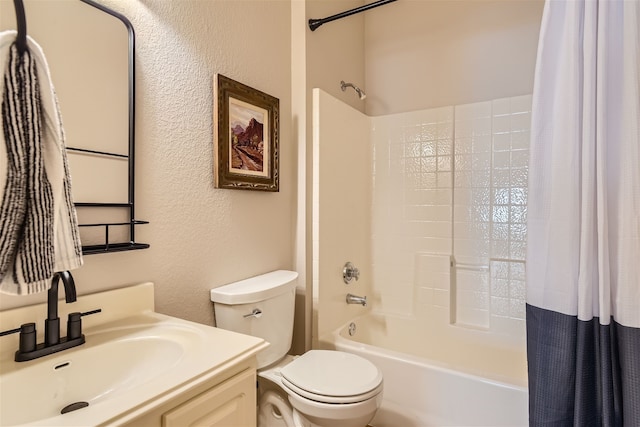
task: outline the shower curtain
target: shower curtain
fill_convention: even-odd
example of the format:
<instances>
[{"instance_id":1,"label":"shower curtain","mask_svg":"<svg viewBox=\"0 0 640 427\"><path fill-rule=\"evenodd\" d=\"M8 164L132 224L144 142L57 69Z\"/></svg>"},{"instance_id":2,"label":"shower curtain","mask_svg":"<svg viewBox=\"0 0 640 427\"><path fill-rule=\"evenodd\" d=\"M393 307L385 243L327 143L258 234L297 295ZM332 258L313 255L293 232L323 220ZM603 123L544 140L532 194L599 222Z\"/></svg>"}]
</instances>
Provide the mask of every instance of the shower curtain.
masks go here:
<instances>
[{"instance_id":1,"label":"shower curtain","mask_svg":"<svg viewBox=\"0 0 640 427\"><path fill-rule=\"evenodd\" d=\"M529 178L527 273L527 346L529 373L530 426L640 426L640 32L640 0L546 0L540 37L534 88Z\"/></svg>"}]
</instances>

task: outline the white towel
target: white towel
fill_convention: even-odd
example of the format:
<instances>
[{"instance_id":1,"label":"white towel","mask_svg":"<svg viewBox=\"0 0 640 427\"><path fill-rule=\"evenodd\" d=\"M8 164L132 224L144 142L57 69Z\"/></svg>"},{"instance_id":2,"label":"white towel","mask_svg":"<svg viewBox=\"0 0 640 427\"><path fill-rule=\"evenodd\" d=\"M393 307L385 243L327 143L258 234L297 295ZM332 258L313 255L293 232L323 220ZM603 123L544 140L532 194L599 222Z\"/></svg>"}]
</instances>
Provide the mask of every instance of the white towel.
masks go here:
<instances>
[{"instance_id":1,"label":"white towel","mask_svg":"<svg viewBox=\"0 0 640 427\"><path fill-rule=\"evenodd\" d=\"M0 292L12 294L29 294L47 290L55 272L79 268L82 264L82 253L75 209L72 201L69 173L64 142L64 135L55 92L50 77L48 65L41 48L33 39L28 38L28 48L21 60L13 43L16 37L16 31L0 32L0 71L4 75L0 81L0 91L2 95L0 159L0 242Z\"/></svg>"}]
</instances>

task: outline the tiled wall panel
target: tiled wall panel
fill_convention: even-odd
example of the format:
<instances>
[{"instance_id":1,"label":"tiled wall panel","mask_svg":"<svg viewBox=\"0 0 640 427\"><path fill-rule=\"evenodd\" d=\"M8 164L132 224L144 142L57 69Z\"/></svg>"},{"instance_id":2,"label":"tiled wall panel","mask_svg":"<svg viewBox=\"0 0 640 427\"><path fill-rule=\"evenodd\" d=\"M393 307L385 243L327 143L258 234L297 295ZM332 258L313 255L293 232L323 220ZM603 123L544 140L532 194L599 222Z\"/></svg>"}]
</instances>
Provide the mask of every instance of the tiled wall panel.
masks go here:
<instances>
[{"instance_id":1,"label":"tiled wall panel","mask_svg":"<svg viewBox=\"0 0 640 427\"><path fill-rule=\"evenodd\" d=\"M373 172L373 241L374 309L392 313L421 315L436 308L448 322L512 336L522 336L524 329L524 260L526 237L526 203L531 95L373 118L374 163Z\"/></svg>"},{"instance_id":2,"label":"tiled wall panel","mask_svg":"<svg viewBox=\"0 0 640 427\"><path fill-rule=\"evenodd\" d=\"M531 96L521 96L455 107L454 194L454 247L456 306L454 322L461 325L493 330L504 333L523 330L524 310L524 265L526 238L526 206Z\"/></svg>"},{"instance_id":3,"label":"tiled wall panel","mask_svg":"<svg viewBox=\"0 0 640 427\"><path fill-rule=\"evenodd\" d=\"M374 307L387 312L406 315L413 313L414 300L434 302L434 293L439 301L448 301L448 284L446 289L416 286L416 271L421 269L419 253L445 254L447 269L452 248L452 191L453 107L440 108L374 118L373 219L373 243Z\"/></svg>"}]
</instances>

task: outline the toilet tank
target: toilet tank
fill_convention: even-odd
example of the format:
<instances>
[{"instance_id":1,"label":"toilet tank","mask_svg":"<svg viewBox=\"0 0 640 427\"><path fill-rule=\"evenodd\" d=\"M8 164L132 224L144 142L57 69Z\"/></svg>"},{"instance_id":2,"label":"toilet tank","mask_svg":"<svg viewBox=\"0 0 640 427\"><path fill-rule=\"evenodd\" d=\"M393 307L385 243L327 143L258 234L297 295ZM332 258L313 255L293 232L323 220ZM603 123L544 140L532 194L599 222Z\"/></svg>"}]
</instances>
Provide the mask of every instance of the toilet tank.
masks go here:
<instances>
[{"instance_id":1,"label":"toilet tank","mask_svg":"<svg viewBox=\"0 0 640 427\"><path fill-rule=\"evenodd\" d=\"M279 270L211 289L210 294L211 299L214 303L214 310L217 327L265 339L271 344L268 348L260 352L257 356L258 369L269 365L283 358L291 347L293 331L296 280L298 276L298 272Z\"/></svg>"}]
</instances>

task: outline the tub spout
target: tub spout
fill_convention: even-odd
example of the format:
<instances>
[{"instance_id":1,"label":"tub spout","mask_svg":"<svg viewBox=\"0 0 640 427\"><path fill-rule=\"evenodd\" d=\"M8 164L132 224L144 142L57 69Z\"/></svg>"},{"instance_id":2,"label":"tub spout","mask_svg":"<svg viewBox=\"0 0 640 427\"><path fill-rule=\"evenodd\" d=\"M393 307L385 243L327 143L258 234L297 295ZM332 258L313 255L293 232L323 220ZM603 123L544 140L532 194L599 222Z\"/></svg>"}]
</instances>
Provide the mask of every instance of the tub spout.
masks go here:
<instances>
[{"instance_id":1,"label":"tub spout","mask_svg":"<svg viewBox=\"0 0 640 427\"><path fill-rule=\"evenodd\" d=\"M358 296L348 293L346 296L346 300L347 304L361 304L362 306L366 306L367 304L367 298L366 296L362 297Z\"/></svg>"}]
</instances>

